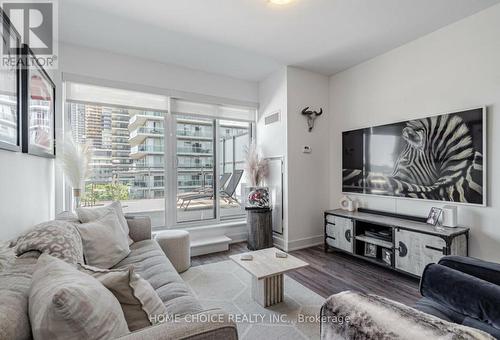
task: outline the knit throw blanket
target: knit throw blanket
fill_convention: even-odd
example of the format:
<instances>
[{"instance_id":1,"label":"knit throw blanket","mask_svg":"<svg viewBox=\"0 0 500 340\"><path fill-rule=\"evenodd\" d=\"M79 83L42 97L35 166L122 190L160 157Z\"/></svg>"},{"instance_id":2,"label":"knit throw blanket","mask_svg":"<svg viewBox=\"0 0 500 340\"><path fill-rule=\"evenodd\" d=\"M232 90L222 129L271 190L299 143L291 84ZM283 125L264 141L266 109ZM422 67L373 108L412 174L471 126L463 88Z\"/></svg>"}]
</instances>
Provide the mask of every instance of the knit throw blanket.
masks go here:
<instances>
[{"instance_id":1,"label":"knit throw blanket","mask_svg":"<svg viewBox=\"0 0 500 340\"><path fill-rule=\"evenodd\" d=\"M489 334L472 328L448 322L399 303L377 296L347 291L332 296L327 299L321 310L321 340L331 339L360 340L364 339L383 340L407 339L412 340L430 339L469 340L495 340Z\"/></svg>"}]
</instances>

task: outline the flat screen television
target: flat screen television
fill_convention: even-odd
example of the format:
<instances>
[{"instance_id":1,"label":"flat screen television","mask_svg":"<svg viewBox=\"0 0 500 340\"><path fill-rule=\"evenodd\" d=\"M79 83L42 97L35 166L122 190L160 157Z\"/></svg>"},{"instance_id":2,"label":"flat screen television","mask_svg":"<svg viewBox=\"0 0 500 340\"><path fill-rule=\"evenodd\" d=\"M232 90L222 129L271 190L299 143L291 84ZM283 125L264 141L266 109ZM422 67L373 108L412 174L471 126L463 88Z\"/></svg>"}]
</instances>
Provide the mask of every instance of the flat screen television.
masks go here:
<instances>
[{"instance_id":1,"label":"flat screen television","mask_svg":"<svg viewBox=\"0 0 500 340\"><path fill-rule=\"evenodd\" d=\"M413 120L343 132L342 139L343 157L342 161L343 173L343 193L352 193L378 195L479 205L486 205L486 168L485 164L486 140L486 108L478 108L448 113Z\"/></svg>"}]
</instances>

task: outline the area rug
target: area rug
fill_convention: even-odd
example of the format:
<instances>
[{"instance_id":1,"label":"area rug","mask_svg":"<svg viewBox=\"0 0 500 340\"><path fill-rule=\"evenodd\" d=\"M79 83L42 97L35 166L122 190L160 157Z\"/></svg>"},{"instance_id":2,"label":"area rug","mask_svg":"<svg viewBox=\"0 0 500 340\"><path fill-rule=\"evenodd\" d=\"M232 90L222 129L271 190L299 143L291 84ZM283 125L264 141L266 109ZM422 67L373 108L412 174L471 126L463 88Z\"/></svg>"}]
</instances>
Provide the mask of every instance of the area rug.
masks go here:
<instances>
[{"instance_id":1,"label":"area rug","mask_svg":"<svg viewBox=\"0 0 500 340\"><path fill-rule=\"evenodd\" d=\"M251 275L245 271L231 260L193 267L181 275L193 293L205 308L221 308L228 312L233 320L237 323L239 338L244 340L263 339L319 339L320 333L319 317L320 309L325 299L289 277L285 275L284 287L285 293L283 302L268 308L262 307L251 298Z\"/></svg>"}]
</instances>

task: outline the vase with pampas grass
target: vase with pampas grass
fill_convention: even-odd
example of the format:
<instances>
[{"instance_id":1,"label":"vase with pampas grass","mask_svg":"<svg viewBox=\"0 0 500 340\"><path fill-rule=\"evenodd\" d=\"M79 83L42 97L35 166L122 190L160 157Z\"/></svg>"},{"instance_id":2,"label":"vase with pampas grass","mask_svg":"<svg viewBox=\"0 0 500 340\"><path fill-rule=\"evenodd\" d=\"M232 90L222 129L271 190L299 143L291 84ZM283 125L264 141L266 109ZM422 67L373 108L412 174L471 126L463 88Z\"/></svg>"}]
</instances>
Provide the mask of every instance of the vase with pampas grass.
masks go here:
<instances>
[{"instance_id":1,"label":"vase with pampas grass","mask_svg":"<svg viewBox=\"0 0 500 340\"><path fill-rule=\"evenodd\" d=\"M253 142L246 151L245 168L246 173L250 186L248 189L247 200L247 208L268 208L270 204L269 199L269 189L262 186L265 178L268 176L269 168L268 160L263 158L261 154L258 151L256 146Z\"/></svg>"},{"instance_id":2,"label":"vase with pampas grass","mask_svg":"<svg viewBox=\"0 0 500 340\"><path fill-rule=\"evenodd\" d=\"M58 157L58 162L63 172L68 183L72 187L73 199L73 209L80 207L81 203L82 188L84 188L84 183L91 175L90 163L92 156L91 149L88 144L82 144L76 143L70 135L65 139Z\"/></svg>"}]
</instances>

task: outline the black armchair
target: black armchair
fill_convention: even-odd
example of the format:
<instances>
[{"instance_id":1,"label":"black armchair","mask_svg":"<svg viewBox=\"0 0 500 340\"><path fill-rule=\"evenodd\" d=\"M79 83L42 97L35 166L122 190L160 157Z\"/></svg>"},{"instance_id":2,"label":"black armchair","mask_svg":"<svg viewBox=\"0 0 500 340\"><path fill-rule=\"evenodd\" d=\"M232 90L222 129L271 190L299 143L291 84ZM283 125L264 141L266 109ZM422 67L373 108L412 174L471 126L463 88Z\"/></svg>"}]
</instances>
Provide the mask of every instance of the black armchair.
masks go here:
<instances>
[{"instance_id":1,"label":"black armchair","mask_svg":"<svg viewBox=\"0 0 500 340\"><path fill-rule=\"evenodd\" d=\"M441 259L438 264L429 264L425 269L420 284L420 292L423 297L414 307L419 310L436 316L442 319L485 331L500 340L500 264L492 263L469 257L447 256Z\"/></svg>"}]
</instances>

